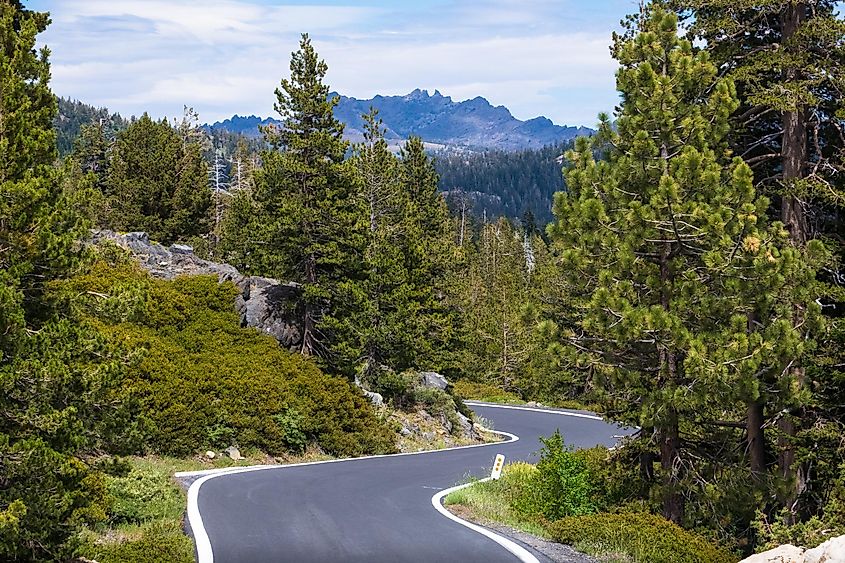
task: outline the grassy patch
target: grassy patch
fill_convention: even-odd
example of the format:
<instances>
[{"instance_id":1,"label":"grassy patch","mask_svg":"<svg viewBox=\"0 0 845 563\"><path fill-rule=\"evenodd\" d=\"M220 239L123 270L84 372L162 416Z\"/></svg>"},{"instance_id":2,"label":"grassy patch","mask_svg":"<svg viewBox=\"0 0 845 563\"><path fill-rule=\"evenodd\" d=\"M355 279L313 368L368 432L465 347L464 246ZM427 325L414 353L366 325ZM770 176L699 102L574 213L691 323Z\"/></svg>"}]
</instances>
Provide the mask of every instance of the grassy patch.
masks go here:
<instances>
[{"instance_id":1,"label":"grassy patch","mask_svg":"<svg viewBox=\"0 0 845 563\"><path fill-rule=\"evenodd\" d=\"M533 494L532 482L537 470L533 465L517 462L506 466L502 478L496 481L481 482L449 494L444 500L444 504L451 508L462 507L477 520L483 523L497 522L548 539L549 535L539 520L532 517L520 508L521 501Z\"/></svg>"},{"instance_id":2,"label":"grassy patch","mask_svg":"<svg viewBox=\"0 0 845 563\"><path fill-rule=\"evenodd\" d=\"M106 482L109 498L108 521L94 529L83 532L80 555L102 563L121 563L133 561L186 563L193 561L193 542L182 532L182 519L186 504L185 493L172 478L173 473L182 462L165 458L130 458L128 471L121 474L107 477Z\"/></svg>"},{"instance_id":3,"label":"grassy patch","mask_svg":"<svg viewBox=\"0 0 845 563\"><path fill-rule=\"evenodd\" d=\"M523 404L526 403L515 394L504 390L494 385L486 383L478 383L465 380L459 380L453 384L452 390L455 395L465 400L472 400L491 403L516 404Z\"/></svg>"}]
</instances>

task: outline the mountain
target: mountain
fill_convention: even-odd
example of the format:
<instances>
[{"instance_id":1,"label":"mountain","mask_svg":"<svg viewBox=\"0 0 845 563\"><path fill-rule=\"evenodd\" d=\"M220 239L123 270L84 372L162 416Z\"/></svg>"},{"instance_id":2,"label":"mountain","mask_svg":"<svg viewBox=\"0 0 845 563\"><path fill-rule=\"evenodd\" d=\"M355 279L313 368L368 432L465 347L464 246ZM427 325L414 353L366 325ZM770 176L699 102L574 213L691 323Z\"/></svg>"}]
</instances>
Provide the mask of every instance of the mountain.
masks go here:
<instances>
[{"instance_id":1,"label":"mountain","mask_svg":"<svg viewBox=\"0 0 845 563\"><path fill-rule=\"evenodd\" d=\"M370 106L377 108L387 130L386 138L393 145L397 145L411 135L418 135L433 148L462 148L475 151L492 150L515 151L542 147L570 140L577 136L592 134L589 128L561 126L544 117L523 121L515 118L505 106L493 106L482 96L458 103L436 91L430 95L427 90L417 89L405 96L376 96L371 99L361 100L336 94L340 99L335 111L336 117L346 124L346 136L350 141L357 142L363 139L363 123L361 116L369 111ZM236 116L208 127L212 130L225 130L255 137L260 136L259 125L279 124L274 118L263 119L255 116L244 117Z\"/></svg>"}]
</instances>

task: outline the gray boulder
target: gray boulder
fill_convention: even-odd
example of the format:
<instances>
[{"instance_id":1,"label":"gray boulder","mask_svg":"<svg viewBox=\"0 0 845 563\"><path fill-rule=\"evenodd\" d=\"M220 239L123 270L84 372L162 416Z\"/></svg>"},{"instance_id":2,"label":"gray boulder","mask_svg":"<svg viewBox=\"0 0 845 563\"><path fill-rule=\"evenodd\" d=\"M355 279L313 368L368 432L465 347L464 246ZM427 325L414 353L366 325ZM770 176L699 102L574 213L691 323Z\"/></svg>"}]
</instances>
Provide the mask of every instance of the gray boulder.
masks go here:
<instances>
[{"instance_id":1,"label":"gray boulder","mask_svg":"<svg viewBox=\"0 0 845 563\"><path fill-rule=\"evenodd\" d=\"M765 552L755 554L741 561L740 563L805 563L804 554L804 549L790 544L786 544Z\"/></svg>"},{"instance_id":2,"label":"gray boulder","mask_svg":"<svg viewBox=\"0 0 845 563\"><path fill-rule=\"evenodd\" d=\"M845 563L845 535L831 538L815 548L809 550L789 544L782 545L770 550L752 555L739 563Z\"/></svg>"},{"instance_id":3,"label":"gray boulder","mask_svg":"<svg viewBox=\"0 0 845 563\"><path fill-rule=\"evenodd\" d=\"M238 449L238 448L231 446L224 450L224 452L227 456L233 460L237 461L243 459Z\"/></svg>"},{"instance_id":4,"label":"gray boulder","mask_svg":"<svg viewBox=\"0 0 845 563\"><path fill-rule=\"evenodd\" d=\"M219 282L233 282L241 291L235 301L235 306L241 317L242 326L256 328L273 336L285 347L296 348L301 342L302 335L299 320L302 316L301 305L301 285L291 282L284 282L268 278L244 276L235 268L227 264L208 261L197 257L190 246L175 244L168 248L150 241L146 232L136 232L121 234L106 230L92 231L92 240L95 245L111 243L129 251L142 268L148 271L155 278L170 280L180 276L203 275L217 276Z\"/></svg>"},{"instance_id":5,"label":"gray boulder","mask_svg":"<svg viewBox=\"0 0 845 563\"><path fill-rule=\"evenodd\" d=\"M438 373L434 372L420 372L419 374L421 378L421 385L427 387L437 388L442 390L446 390L448 383L445 377Z\"/></svg>"},{"instance_id":6,"label":"gray boulder","mask_svg":"<svg viewBox=\"0 0 845 563\"><path fill-rule=\"evenodd\" d=\"M241 315L243 325L257 328L273 336L285 347L292 348L301 343L302 334L299 321L302 316L300 299L302 292L300 285L292 282L281 282L272 278L248 277L241 284L242 293L236 300L236 308Z\"/></svg>"}]
</instances>

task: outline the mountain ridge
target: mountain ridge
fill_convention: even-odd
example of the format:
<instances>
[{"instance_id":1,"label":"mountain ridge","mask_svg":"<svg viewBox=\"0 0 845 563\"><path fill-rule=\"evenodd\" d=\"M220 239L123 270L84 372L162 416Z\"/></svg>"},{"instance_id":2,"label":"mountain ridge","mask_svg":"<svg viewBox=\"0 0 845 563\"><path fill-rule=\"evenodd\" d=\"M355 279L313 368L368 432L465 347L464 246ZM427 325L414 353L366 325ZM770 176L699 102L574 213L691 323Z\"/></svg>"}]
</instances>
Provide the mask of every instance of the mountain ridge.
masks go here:
<instances>
[{"instance_id":1,"label":"mountain ridge","mask_svg":"<svg viewBox=\"0 0 845 563\"><path fill-rule=\"evenodd\" d=\"M377 109L386 129L385 137L391 145L397 146L411 135L418 135L432 148L459 148L476 151L493 150L515 151L540 148L570 140L578 136L592 134L594 130L584 127L557 125L543 115L524 121L515 118L506 106L494 106L482 96L458 102L436 90L430 95L428 90L416 89L403 96L389 96L377 95L369 99L359 99L332 92L329 96L339 96L339 102L335 108L335 116L346 125L345 137L352 142L363 141L363 115L372 107ZM280 120L253 115L241 116L236 113L233 117L207 126L211 130L224 130L252 137L260 136L259 126L279 124Z\"/></svg>"}]
</instances>

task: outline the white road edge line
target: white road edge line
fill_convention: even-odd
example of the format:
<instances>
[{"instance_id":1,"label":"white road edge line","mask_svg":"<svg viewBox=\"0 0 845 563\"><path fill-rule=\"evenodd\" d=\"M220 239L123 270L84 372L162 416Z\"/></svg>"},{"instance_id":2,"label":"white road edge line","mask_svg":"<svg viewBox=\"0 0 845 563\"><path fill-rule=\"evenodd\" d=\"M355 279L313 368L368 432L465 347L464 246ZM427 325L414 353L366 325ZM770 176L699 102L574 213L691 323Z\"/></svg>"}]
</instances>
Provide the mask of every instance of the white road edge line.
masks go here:
<instances>
[{"instance_id":1,"label":"white road edge line","mask_svg":"<svg viewBox=\"0 0 845 563\"><path fill-rule=\"evenodd\" d=\"M439 492L434 495L431 500L433 506L440 514L490 539L498 544L517 558L524 563L539 563L538 559L526 549L515 542L492 531L475 524L462 519L450 512L443 504L443 499L453 492L469 487L478 483L486 482L492 479L488 477L483 479L449 488Z\"/></svg>"},{"instance_id":2,"label":"white road edge line","mask_svg":"<svg viewBox=\"0 0 845 563\"><path fill-rule=\"evenodd\" d=\"M484 444L478 444L445 449L379 455L282 465L261 465L175 473L174 477L201 477L190 485L187 496L187 512L188 520L195 542L198 563L213 563L213 552L208 534L204 527L198 504L199 491L203 483L214 478L239 473L334 463L352 462L369 459L428 454L464 449L495 446L518 441L518 436L503 431L489 430L489 432L511 438L506 442L499 442ZM459 519L444 509L439 503L434 507L444 515L492 539L510 551L503 541L509 543L528 554L531 559L521 560L530 563L537 562L536 558L518 545L481 527ZM468 405L497 408L531 411L602 420L601 417L577 413L527 407L522 407L470 401L464 401ZM457 488L446 489L446 494ZM469 485L460 485L459 488Z\"/></svg>"}]
</instances>

